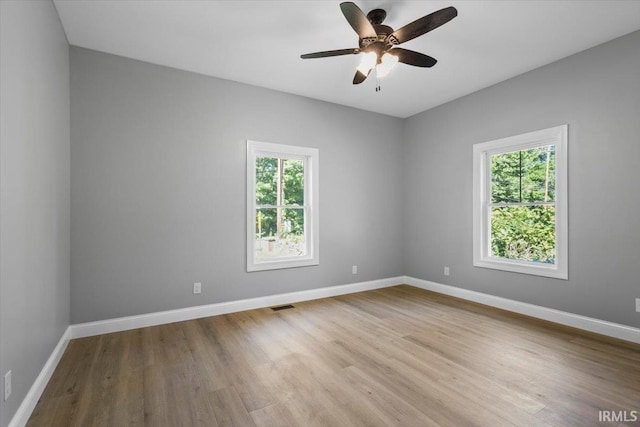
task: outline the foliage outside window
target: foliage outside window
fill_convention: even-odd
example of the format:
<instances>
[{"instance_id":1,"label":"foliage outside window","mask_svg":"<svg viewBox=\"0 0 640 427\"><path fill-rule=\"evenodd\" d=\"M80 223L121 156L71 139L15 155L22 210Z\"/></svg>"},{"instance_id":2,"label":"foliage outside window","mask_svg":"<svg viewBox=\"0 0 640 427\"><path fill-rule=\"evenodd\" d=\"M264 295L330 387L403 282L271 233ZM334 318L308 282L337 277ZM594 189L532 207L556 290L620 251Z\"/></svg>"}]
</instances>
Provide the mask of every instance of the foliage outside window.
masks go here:
<instances>
[{"instance_id":1,"label":"foliage outside window","mask_svg":"<svg viewBox=\"0 0 640 427\"><path fill-rule=\"evenodd\" d=\"M318 219L317 204L318 194L317 189L318 149L248 141L247 146L248 195L247 234L247 271L294 267L318 264L318 250L317 239Z\"/></svg>"},{"instance_id":2,"label":"foliage outside window","mask_svg":"<svg viewBox=\"0 0 640 427\"><path fill-rule=\"evenodd\" d=\"M475 145L474 150L474 265L478 266L567 279L566 143L567 137L567 126L559 127Z\"/></svg>"}]
</instances>

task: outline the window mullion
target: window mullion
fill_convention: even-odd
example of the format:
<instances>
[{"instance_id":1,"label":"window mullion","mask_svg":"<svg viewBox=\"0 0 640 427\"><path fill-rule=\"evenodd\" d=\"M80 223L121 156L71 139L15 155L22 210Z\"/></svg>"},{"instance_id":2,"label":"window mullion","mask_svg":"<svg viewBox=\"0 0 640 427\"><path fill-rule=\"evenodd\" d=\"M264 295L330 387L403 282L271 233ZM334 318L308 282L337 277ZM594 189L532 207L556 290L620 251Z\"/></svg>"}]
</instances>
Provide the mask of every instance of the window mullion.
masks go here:
<instances>
[{"instance_id":1,"label":"window mullion","mask_svg":"<svg viewBox=\"0 0 640 427\"><path fill-rule=\"evenodd\" d=\"M279 208L294 209L303 209L306 207L303 205L256 205L256 209L275 209Z\"/></svg>"},{"instance_id":2,"label":"window mullion","mask_svg":"<svg viewBox=\"0 0 640 427\"><path fill-rule=\"evenodd\" d=\"M509 202L489 203L490 208L491 207L495 207L524 206L555 206L555 202L553 201L549 201L547 202L524 202L520 203L516 202Z\"/></svg>"}]
</instances>

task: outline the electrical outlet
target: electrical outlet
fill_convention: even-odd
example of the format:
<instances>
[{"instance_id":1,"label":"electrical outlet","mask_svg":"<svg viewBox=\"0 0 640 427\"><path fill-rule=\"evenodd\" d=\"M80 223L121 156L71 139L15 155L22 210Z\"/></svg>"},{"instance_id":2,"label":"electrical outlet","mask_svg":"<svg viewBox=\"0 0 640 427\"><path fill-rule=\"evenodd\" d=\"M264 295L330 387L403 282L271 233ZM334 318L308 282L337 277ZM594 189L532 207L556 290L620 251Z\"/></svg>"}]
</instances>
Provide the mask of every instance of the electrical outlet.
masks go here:
<instances>
[{"instance_id":1,"label":"electrical outlet","mask_svg":"<svg viewBox=\"0 0 640 427\"><path fill-rule=\"evenodd\" d=\"M445 266L444 269L444 274L445 276L449 276L450 274L450 268L447 266Z\"/></svg>"},{"instance_id":2,"label":"electrical outlet","mask_svg":"<svg viewBox=\"0 0 640 427\"><path fill-rule=\"evenodd\" d=\"M355 274L353 275L357 274L357 265L353 265L352 268L352 274Z\"/></svg>"},{"instance_id":3,"label":"electrical outlet","mask_svg":"<svg viewBox=\"0 0 640 427\"><path fill-rule=\"evenodd\" d=\"M5 402L10 396L12 392L12 387L11 383L12 377L12 371L10 370L5 374L4 379L4 398Z\"/></svg>"},{"instance_id":4,"label":"electrical outlet","mask_svg":"<svg viewBox=\"0 0 640 427\"><path fill-rule=\"evenodd\" d=\"M193 293L196 294L200 294L202 290L202 284L199 282L195 282L193 285Z\"/></svg>"},{"instance_id":5,"label":"electrical outlet","mask_svg":"<svg viewBox=\"0 0 640 427\"><path fill-rule=\"evenodd\" d=\"M640 298L636 298L635 300L636 304L636 312L640 312Z\"/></svg>"}]
</instances>

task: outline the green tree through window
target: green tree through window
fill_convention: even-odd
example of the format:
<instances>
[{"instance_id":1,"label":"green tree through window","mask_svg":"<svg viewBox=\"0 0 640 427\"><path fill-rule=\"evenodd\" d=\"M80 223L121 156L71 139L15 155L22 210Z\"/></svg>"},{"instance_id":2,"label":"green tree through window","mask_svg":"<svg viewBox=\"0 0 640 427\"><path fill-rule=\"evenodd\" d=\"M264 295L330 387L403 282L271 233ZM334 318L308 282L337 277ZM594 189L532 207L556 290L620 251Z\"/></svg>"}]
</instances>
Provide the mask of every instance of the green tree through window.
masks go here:
<instances>
[{"instance_id":1,"label":"green tree through window","mask_svg":"<svg viewBox=\"0 0 640 427\"><path fill-rule=\"evenodd\" d=\"M555 263L555 145L547 145L529 149L491 155L491 255L497 257L547 263Z\"/></svg>"},{"instance_id":2,"label":"green tree through window","mask_svg":"<svg viewBox=\"0 0 640 427\"><path fill-rule=\"evenodd\" d=\"M256 238L259 240L266 237L278 238L278 244L282 244L292 249L303 241L304 237L304 163L300 160L276 158L272 157L256 157L256 204L257 208L256 221ZM260 252L260 256L268 256L267 252L273 251ZM294 251L304 252L301 248Z\"/></svg>"}]
</instances>

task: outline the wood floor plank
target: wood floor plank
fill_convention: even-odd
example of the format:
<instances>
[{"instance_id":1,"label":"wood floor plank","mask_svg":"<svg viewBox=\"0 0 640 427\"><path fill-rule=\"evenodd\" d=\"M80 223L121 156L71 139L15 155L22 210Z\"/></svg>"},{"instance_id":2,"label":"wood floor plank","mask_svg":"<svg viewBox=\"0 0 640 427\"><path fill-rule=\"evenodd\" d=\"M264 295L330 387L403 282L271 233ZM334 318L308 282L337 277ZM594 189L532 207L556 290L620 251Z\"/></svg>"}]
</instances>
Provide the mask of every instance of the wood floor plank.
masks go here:
<instances>
[{"instance_id":1,"label":"wood floor plank","mask_svg":"<svg viewBox=\"0 0 640 427\"><path fill-rule=\"evenodd\" d=\"M220 329L219 326L214 318L207 318L197 320L203 327L203 338L212 341L215 345L216 357L224 368L224 374L228 381L230 381L240 396L247 410L250 411L270 405L276 402L270 392L261 379L256 375L255 370L247 360L241 349L236 347L231 337L225 335L224 329Z\"/></svg>"},{"instance_id":2,"label":"wood floor plank","mask_svg":"<svg viewBox=\"0 0 640 427\"><path fill-rule=\"evenodd\" d=\"M197 322L183 322L184 330L193 359L194 367L197 372L199 382L205 391L209 392L218 390L232 386L232 382L228 380L225 374L225 368L218 358L216 348L216 343L209 341L203 339L204 331L201 324Z\"/></svg>"},{"instance_id":3,"label":"wood floor plank","mask_svg":"<svg viewBox=\"0 0 640 427\"><path fill-rule=\"evenodd\" d=\"M256 426L261 427L295 427L298 425L291 413L286 406L286 404L278 403L250 412Z\"/></svg>"},{"instance_id":4,"label":"wood floor plank","mask_svg":"<svg viewBox=\"0 0 640 427\"><path fill-rule=\"evenodd\" d=\"M640 411L640 345L605 337L404 285L294 304L295 308L276 312L267 308L86 338L71 341L32 414L27 426L278 426L577 426L640 426L640 421L599 422L599 411Z\"/></svg>"},{"instance_id":5,"label":"wood floor plank","mask_svg":"<svg viewBox=\"0 0 640 427\"><path fill-rule=\"evenodd\" d=\"M385 425L391 426L395 425L400 426L422 426L426 427L439 425L438 423L412 405L380 382L376 381L356 366L352 366L343 370L343 377L351 384L353 389L360 393L356 396L363 402L368 403L373 413L383 421Z\"/></svg>"},{"instance_id":6,"label":"wood floor plank","mask_svg":"<svg viewBox=\"0 0 640 427\"><path fill-rule=\"evenodd\" d=\"M247 411L240 397L233 386L213 392L211 395L213 407L217 422L220 427L231 427L235 426L240 427L250 427L255 425L251 416Z\"/></svg>"}]
</instances>

